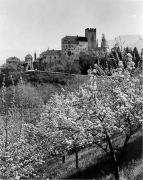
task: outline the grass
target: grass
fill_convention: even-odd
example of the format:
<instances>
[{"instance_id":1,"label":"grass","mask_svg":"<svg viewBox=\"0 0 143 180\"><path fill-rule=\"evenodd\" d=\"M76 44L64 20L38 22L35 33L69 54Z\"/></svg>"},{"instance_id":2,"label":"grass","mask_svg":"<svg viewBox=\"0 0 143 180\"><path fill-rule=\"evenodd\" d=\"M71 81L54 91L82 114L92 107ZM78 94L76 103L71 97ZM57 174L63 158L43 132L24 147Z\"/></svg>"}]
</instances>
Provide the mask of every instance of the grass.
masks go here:
<instances>
[{"instance_id":1,"label":"grass","mask_svg":"<svg viewBox=\"0 0 143 180\"><path fill-rule=\"evenodd\" d=\"M143 159L138 159L140 160L134 160L129 163L128 166L123 168L120 172L120 179L123 180L143 180ZM109 175L96 179L98 180L114 180L114 178L113 174L109 174Z\"/></svg>"},{"instance_id":2,"label":"grass","mask_svg":"<svg viewBox=\"0 0 143 180\"><path fill-rule=\"evenodd\" d=\"M59 84L64 86L65 85L71 84L70 85L70 86L73 85L76 87L78 86L76 85L80 85L87 81L89 78L90 77L76 74L72 74L56 72L40 71L32 71L28 72L28 71L25 73L23 73L23 77L25 80L30 82L34 84L41 83L54 83Z\"/></svg>"},{"instance_id":3,"label":"grass","mask_svg":"<svg viewBox=\"0 0 143 180\"><path fill-rule=\"evenodd\" d=\"M142 159L140 164L137 165L139 166L136 166L133 170L133 177L134 177L139 180L142 180L143 178L143 159ZM137 161L137 163L138 163L138 162Z\"/></svg>"},{"instance_id":4,"label":"grass","mask_svg":"<svg viewBox=\"0 0 143 180\"><path fill-rule=\"evenodd\" d=\"M88 148L84 150L79 153L79 169L75 169L75 155L68 156L65 163L63 165L60 159L55 159L55 160L51 162L47 162L44 167L45 171L44 173L46 177L51 177L55 179L97 179L103 177L107 177L108 174L110 178L111 176L112 178L113 166L113 165L109 158L101 150L96 148L97 147L91 147L93 148ZM129 143L126 149L124 160L124 163L121 169L125 169L127 166L131 167L134 161L136 161L135 162L140 160L142 156L142 132L137 132L132 138ZM139 162L138 165L140 165ZM127 174L128 173L124 174L127 175Z\"/></svg>"},{"instance_id":5,"label":"grass","mask_svg":"<svg viewBox=\"0 0 143 180\"><path fill-rule=\"evenodd\" d=\"M96 178L97 179L98 177L105 176L109 174L112 174L114 167L111 161L107 156L103 154L103 156L96 162L95 160L95 164L90 166L90 167L85 168L85 170L82 170L76 173L71 176L67 177L69 179L92 179ZM142 156L142 134L138 135L136 134L132 139L128 145L126 149L126 150L124 158L124 162L121 168L122 169L123 169L128 166L128 165L131 161L140 159Z\"/></svg>"}]
</instances>

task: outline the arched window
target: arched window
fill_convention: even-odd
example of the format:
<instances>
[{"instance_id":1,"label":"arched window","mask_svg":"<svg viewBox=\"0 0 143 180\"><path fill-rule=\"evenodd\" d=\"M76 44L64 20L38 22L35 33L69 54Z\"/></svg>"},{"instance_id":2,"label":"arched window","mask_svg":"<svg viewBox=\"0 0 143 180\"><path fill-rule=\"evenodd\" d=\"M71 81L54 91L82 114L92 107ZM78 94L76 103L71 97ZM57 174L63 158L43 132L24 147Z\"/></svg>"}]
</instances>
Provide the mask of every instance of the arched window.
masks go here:
<instances>
[{"instance_id":1,"label":"arched window","mask_svg":"<svg viewBox=\"0 0 143 180\"><path fill-rule=\"evenodd\" d=\"M31 69L29 65L28 68L29 71Z\"/></svg>"},{"instance_id":2,"label":"arched window","mask_svg":"<svg viewBox=\"0 0 143 180\"><path fill-rule=\"evenodd\" d=\"M71 56L71 51L68 51L68 56Z\"/></svg>"}]
</instances>

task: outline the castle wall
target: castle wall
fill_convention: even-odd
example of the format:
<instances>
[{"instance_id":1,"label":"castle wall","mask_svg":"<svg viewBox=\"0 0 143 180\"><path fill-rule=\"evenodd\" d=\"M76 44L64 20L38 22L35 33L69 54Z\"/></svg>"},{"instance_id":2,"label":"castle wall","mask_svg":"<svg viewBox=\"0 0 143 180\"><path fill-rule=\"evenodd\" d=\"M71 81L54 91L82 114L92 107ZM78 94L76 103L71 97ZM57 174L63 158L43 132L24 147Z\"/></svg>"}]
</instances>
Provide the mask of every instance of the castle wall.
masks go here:
<instances>
[{"instance_id":1,"label":"castle wall","mask_svg":"<svg viewBox=\"0 0 143 180\"><path fill-rule=\"evenodd\" d=\"M76 53L77 49L76 51L77 44L68 44L62 43L62 55L68 58L73 58L73 59L77 58L77 51Z\"/></svg>"},{"instance_id":2,"label":"castle wall","mask_svg":"<svg viewBox=\"0 0 143 180\"><path fill-rule=\"evenodd\" d=\"M85 42L79 41L78 48L80 53L81 51L84 52L88 51L88 42Z\"/></svg>"},{"instance_id":3,"label":"castle wall","mask_svg":"<svg viewBox=\"0 0 143 180\"><path fill-rule=\"evenodd\" d=\"M62 48L62 50L63 48L62 53L65 57L75 59L75 60L79 59L79 56L80 52L84 52L88 51L88 42L80 42L77 44L69 44L71 45L67 44L63 44Z\"/></svg>"},{"instance_id":4,"label":"castle wall","mask_svg":"<svg viewBox=\"0 0 143 180\"><path fill-rule=\"evenodd\" d=\"M46 63L54 62L60 60L60 56L58 55L47 55L44 59L43 57L43 62Z\"/></svg>"},{"instance_id":5,"label":"castle wall","mask_svg":"<svg viewBox=\"0 0 143 180\"><path fill-rule=\"evenodd\" d=\"M40 58L41 58L43 63L52 63L56 61L60 60L61 55L61 51L59 50L48 50L40 54Z\"/></svg>"},{"instance_id":6,"label":"castle wall","mask_svg":"<svg viewBox=\"0 0 143 180\"><path fill-rule=\"evenodd\" d=\"M87 28L86 30L85 28L85 37L87 38L88 42L88 50L92 50L97 48L96 35L96 29L91 28Z\"/></svg>"},{"instance_id":7,"label":"castle wall","mask_svg":"<svg viewBox=\"0 0 143 180\"><path fill-rule=\"evenodd\" d=\"M61 42L62 42L62 55L66 57L64 58L78 60L79 58L79 56L80 52L84 52L88 50L88 43L86 38L85 37L71 36L67 36L63 38Z\"/></svg>"}]
</instances>

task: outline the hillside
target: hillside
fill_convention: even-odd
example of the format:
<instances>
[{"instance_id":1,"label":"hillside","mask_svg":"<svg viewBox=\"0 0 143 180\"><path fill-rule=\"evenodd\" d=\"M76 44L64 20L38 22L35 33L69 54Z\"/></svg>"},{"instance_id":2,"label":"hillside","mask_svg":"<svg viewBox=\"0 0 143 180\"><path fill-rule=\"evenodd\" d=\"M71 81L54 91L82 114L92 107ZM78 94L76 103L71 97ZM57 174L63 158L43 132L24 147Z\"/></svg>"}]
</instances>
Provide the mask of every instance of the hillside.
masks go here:
<instances>
[{"instance_id":1,"label":"hillside","mask_svg":"<svg viewBox=\"0 0 143 180\"><path fill-rule=\"evenodd\" d=\"M132 48L137 47L138 50L140 51L143 47L143 35L123 35L119 36L114 38L115 39L109 40L108 39L108 44L111 49L115 44L117 40L119 43L121 39L121 43L123 43L123 47L127 47L127 46Z\"/></svg>"}]
</instances>

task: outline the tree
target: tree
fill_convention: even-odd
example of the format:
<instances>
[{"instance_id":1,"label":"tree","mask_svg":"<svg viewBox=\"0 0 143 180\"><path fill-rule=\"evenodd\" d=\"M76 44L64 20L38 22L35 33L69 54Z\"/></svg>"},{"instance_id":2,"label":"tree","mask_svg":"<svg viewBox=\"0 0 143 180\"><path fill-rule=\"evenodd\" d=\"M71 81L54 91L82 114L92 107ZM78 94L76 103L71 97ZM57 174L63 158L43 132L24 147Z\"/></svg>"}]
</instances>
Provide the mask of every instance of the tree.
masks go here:
<instances>
[{"instance_id":1,"label":"tree","mask_svg":"<svg viewBox=\"0 0 143 180\"><path fill-rule=\"evenodd\" d=\"M115 43L116 41L115 46L120 48L120 50L122 53L123 55L124 47L123 49L125 42L120 36L117 38L115 38Z\"/></svg>"},{"instance_id":2,"label":"tree","mask_svg":"<svg viewBox=\"0 0 143 180\"><path fill-rule=\"evenodd\" d=\"M12 73L13 72L19 72L23 70L23 68L19 58L15 57L8 57L10 58L6 59L6 63L4 64L3 65L1 69L2 73L4 74L8 74L8 75Z\"/></svg>"},{"instance_id":3,"label":"tree","mask_svg":"<svg viewBox=\"0 0 143 180\"><path fill-rule=\"evenodd\" d=\"M8 75L12 72L18 71L17 70L17 65L13 64L4 64L1 69L2 74L4 74Z\"/></svg>"},{"instance_id":4,"label":"tree","mask_svg":"<svg viewBox=\"0 0 143 180\"><path fill-rule=\"evenodd\" d=\"M60 156L65 157L65 154L71 151L75 153L76 161L76 168L78 168L79 167L78 162L78 153L82 147L84 147L88 142L87 134L85 134L83 126L81 121L82 115L82 109L76 108L73 107L78 103L77 98L73 93L69 93L68 95L60 94L55 94L50 100L45 107L45 109L41 115L41 120L38 126L41 129L40 132L45 132L46 136L50 140L47 142L51 142L51 146L50 146L52 149L51 154Z\"/></svg>"},{"instance_id":5,"label":"tree","mask_svg":"<svg viewBox=\"0 0 143 180\"><path fill-rule=\"evenodd\" d=\"M140 60L139 65L142 71L143 71L143 49L142 47L141 52L140 56L141 56Z\"/></svg>"},{"instance_id":6,"label":"tree","mask_svg":"<svg viewBox=\"0 0 143 180\"><path fill-rule=\"evenodd\" d=\"M79 100L81 102L80 107L85 110L84 115L82 121L84 128L85 126L85 131L91 134L94 140L93 142L99 147L107 153L109 153L115 168L114 170L115 174L115 179L118 180L119 178L119 166L124 155L125 149L131 137L134 133L140 126L139 120L143 118L142 112L143 102L141 86L136 87L135 81L139 81L136 79L131 82L131 79L122 79L122 83L119 83L117 79L116 83L111 88L112 82L108 81L108 88L104 85L107 85L107 80L101 81L103 82L102 87L101 82L99 87L97 83L96 77L92 76L90 82L89 86L84 86L81 90L81 94ZM119 150L119 144L115 143L114 139L117 135L121 135L122 145ZM117 84L121 84L118 88ZM100 87L103 89L97 89Z\"/></svg>"},{"instance_id":7,"label":"tree","mask_svg":"<svg viewBox=\"0 0 143 180\"><path fill-rule=\"evenodd\" d=\"M31 89L26 89L22 83L18 85L18 87L14 85L14 81L11 75L12 86L5 88L5 78L3 81L3 85L0 91L0 103L1 107L0 112L0 148L1 146L0 153L0 157L1 161L0 166L0 177L5 178L15 177L15 173L19 174L21 178L23 176L34 177L38 175L34 173L36 167L43 162L43 152L38 150L40 146L40 141L39 140L37 128L35 126L38 120L38 116L37 116L40 112L40 108L35 110L38 112L36 115L36 122L35 119L35 111L33 112L31 117L29 119L29 114L31 114L31 108L36 108L42 105L39 102L39 97L36 101L35 92L33 97L27 96L31 94ZM27 110L25 107L26 104ZM30 122L27 120L30 119Z\"/></svg>"},{"instance_id":8,"label":"tree","mask_svg":"<svg viewBox=\"0 0 143 180\"><path fill-rule=\"evenodd\" d=\"M91 66L93 69L94 65L94 64L98 64L99 61L100 63L101 55L99 56L98 52L97 54L89 53L88 54L86 53L81 52L79 56L79 63L81 74L87 75L88 71L88 68L89 70Z\"/></svg>"},{"instance_id":9,"label":"tree","mask_svg":"<svg viewBox=\"0 0 143 180\"><path fill-rule=\"evenodd\" d=\"M101 43L101 48L106 54L108 46L107 44L107 41L105 37L105 34L102 34Z\"/></svg>"},{"instance_id":10,"label":"tree","mask_svg":"<svg viewBox=\"0 0 143 180\"><path fill-rule=\"evenodd\" d=\"M133 50L133 60L135 64L136 69L139 65L140 60L140 56L137 48L135 47Z\"/></svg>"}]
</instances>

